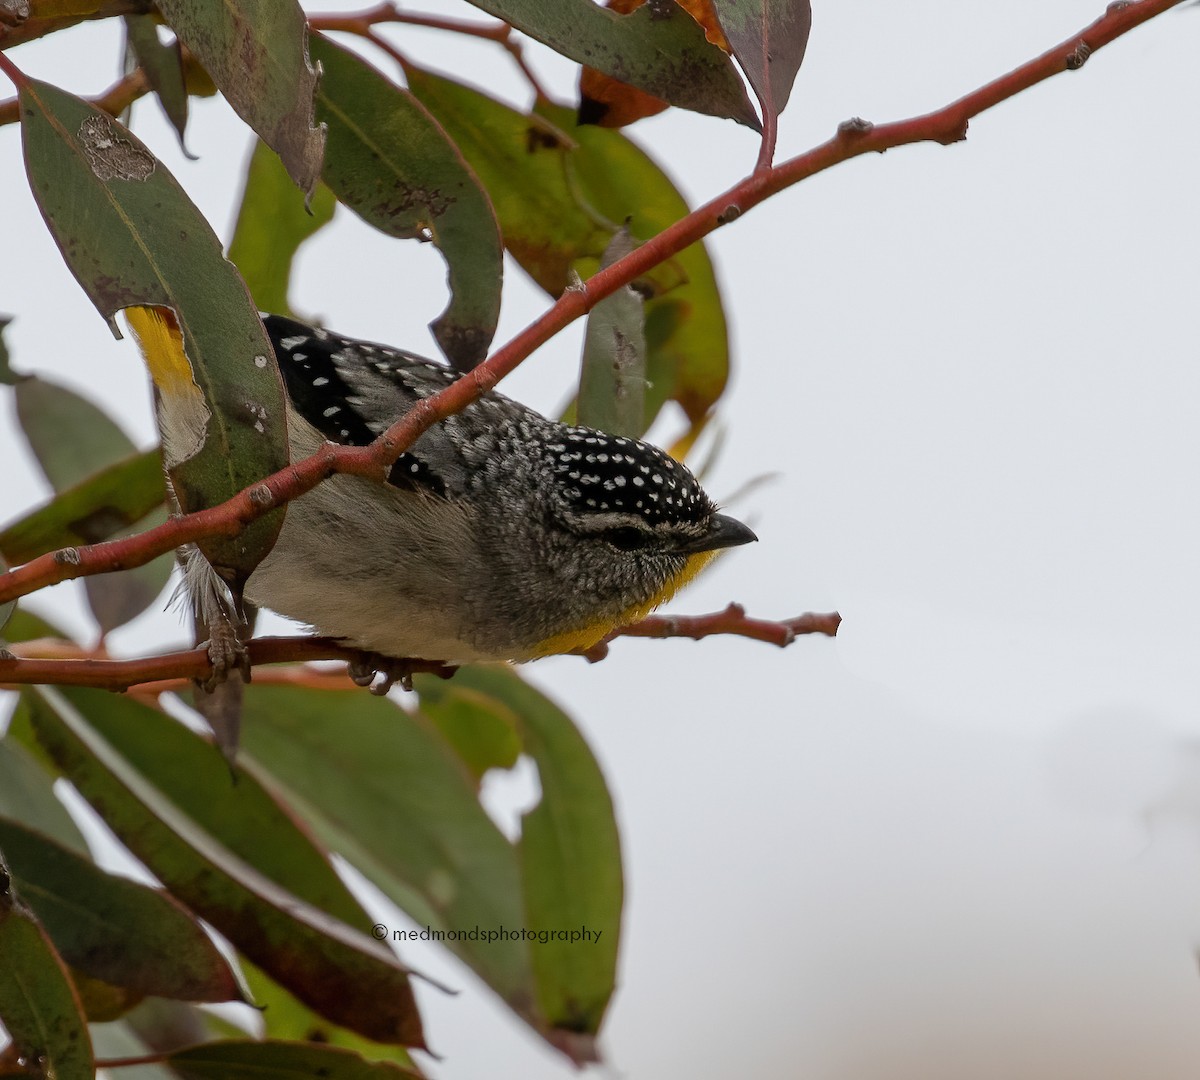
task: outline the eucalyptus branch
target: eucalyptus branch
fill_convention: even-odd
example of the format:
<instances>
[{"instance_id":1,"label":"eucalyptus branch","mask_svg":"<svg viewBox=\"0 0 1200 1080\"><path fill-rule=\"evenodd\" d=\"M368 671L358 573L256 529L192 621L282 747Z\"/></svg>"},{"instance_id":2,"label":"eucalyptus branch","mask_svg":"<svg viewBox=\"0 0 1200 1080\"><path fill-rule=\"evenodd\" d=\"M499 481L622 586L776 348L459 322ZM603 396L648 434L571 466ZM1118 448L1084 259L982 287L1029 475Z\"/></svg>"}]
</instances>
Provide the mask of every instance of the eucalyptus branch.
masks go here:
<instances>
[{"instance_id":1,"label":"eucalyptus branch","mask_svg":"<svg viewBox=\"0 0 1200 1080\"><path fill-rule=\"evenodd\" d=\"M149 92L151 88L142 68L137 68L116 82L102 95L87 100L95 107L113 116L118 116L135 101ZM18 100L14 98L0 102L0 126L18 122L20 118Z\"/></svg>"},{"instance_id":2,"label":"eucalyptus branch","mask_svg":"<svg viewBox=\"0 0 1200 1080\"><path fill-rule=\"evenodd\" d=\"M513 28L506 22L483 23L401 11L395 2L384 2L373 8L350 14L316 14L308 16L308 24L312 30L350 33L367 39L403 63L398 53L375 30L377 26L388 24L402 24L434 29L492 41L500 45L509 53L540 100L548 100L547 95L525 60L523 47L520 41L513 38Z\"/></svg>"},{"instance_id":3,"label":"eucalyptus branch","mask_svg":"<svg viewBox=\"0 0 1200 1080\"><path fill-rule=\"evenodd\" d=\"M152 0L95 0L94 4L75 4L76 13L69 10L72 5L59 4L66 13L43 16L32 15L11 25L0 24L0 51L40 38L56 31L68 28L84 21L91 21L127 15L145 14L152 10Z\"/></svg>"},{"instance_id":4,"label":"eucalyptus branch","mask_svg":"<svg viewBox=\"0 0 1200 1080\"><path fill-rule=\"evenodd\" d=\"M0 690L31 684L75 685L124 691L134 687L153 692L176 689L211 673L211 662L207 649L197 648L151 657L115 660L80 651L74 656L64 656L62 643L37 641L14 645L9 656L0 656ZM685 637L696 640L718 634L744 637L786 647L799 635L817 633L835 637L841 618L837 613L819 614L810 613L779 621L749 618L741 605L734 603L722 611L700 616L652 616L613 631L601 646L582 654L592 661L602 659L607 650L606 643L619 636L655 638ZM332 660L350 663L361 662L370 655L329 638L288 636L251 639L246 645L251 666ZM402 660L405 667L413 671L449 676L454 666L434 661Z\"/></svg>"},{"instance_id":5,"label":"eucalyptus branch","mask_svg":"<svg viewBox=\"0 0 1200 1080\"><path fill-rule=\"evenodd\" d=\"M49 553L0 576L0 603L64 580L138 566L181 544L215 536L231 536L268 511L299 496L333 473L351 473L383 481L385 469L429 427L466 407L493 388L533 352L607 296L780 191L849 159L923 141L950 144L965 138L970 119L1042 81L1080 67L1091 54L1183 0L1117 0L1096 22L1034 59L939 110L918 117L877 126L858 119L844 122L830 140L779 165L763 168L673 224L646 243L565 293L541 316L479 366L433 396L423 399L368 447L326 446L310 457L276 473L217 507L193 513L127 539Z\"/></svg>"}]
</instances>

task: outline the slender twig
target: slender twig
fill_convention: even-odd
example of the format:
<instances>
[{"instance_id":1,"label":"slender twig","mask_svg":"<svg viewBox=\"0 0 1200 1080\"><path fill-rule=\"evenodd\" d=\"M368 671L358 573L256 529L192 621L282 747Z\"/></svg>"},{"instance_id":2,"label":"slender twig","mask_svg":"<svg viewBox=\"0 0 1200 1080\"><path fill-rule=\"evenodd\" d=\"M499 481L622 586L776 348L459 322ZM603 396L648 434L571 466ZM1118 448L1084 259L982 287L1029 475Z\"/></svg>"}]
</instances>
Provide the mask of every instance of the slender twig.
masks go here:
<instances>
[{"instance_id":1,"label":"slender twig","mask_svg":"<svg viewBox=\"0 0 1200 1080\"><path fill-rule=\"evenodd\" d=\"M58 5L44 4L45 9L54 6L67 9L74 7L78 13L41 16L34 14L15 26L0 26L0 50L4 50L66 28L87 20L99 20L123 15L144 14L152 8L151 0L94 0L92 4Z\"/></svg>"},{"instance_id":2,"label":"slender twig","mask_svg":"<svg viewBox=\"0 0 1200 1080\"><path fill-rule=\"evenodd\" d=\"M0 660L0 687L33 684L75 685L120 690L147 683L189 679L206 676L212 671L207 649L199 648L161 655L123 660L100 659L86 656L74 659L55 657L22 656L23 645L10 646L15 657ZM251 640L246 645L252 665L329 660L358 661L364 657L364 652L321 637L265 637ZM447 666L439 662L415 660L410 665L415 672L445 673Z\"/></svg>"},{"instance_id":3,"label":"slender twig","mask_svg":"<svg viewBox=\"0 0 1200 1080\"><path fill-rule=\"evenodd\" d=\"M98 1059L94 1062L96 1070L106 1070L156 1064L168 1063L171 1056L170 1050L161 1053L121 1058Z\"/></svg>"},{"instance_id":4,"label":"slender twig","mask_svg":"<svg viewBox=\"0 0 1200 1080\"><path fill-rule=\"evenodd\" d=\"M113 116L118 116L131 104L149 92L150 86L142 68L137 68L113 84L104 94L88 100L93 106ZM19 118L19 104L17 98L0 102L0 126L17 122Z\"/></svg>"},{"instance_id":5,"label":"slender twig","mask_svg":"<svg viewBox=\"0 0 1200 1080\"><path fill-rule=\"evenodd\" d=\"M781 164L759 171L700 207L578 287L569 288L551 308L480 365L437 394L420 401L369 447L325 446L313 456L275 474L218 506L192 514L126 539L50 553L0 576L0 603L63 580L140 565L180 544L209 537L236 535L247 523L305 492L336 471L383 479L384 469L432 425L461 410L493 388L535 350L610 294L780 191L854 157L920 142L952 143L965 138L969 121L980 113L1057 74L1078 68L1089 55L1150 19L1179 4L1182 0L1117 1L1092 25L1034 59L939 110L918 117L876 126L857 119L843 123L831 140Z\"/></svg>"},{"instance_id":6,"label":"slender twig","mask_svg":"<svg viewBox=\"0 0 1200 1080\"><path fill-rule=\"evenodd\" d=\"M77 685L125 691L134 686L149 693L177 689L188 680L208 675L212 667L207 651L201 648L142 658L115 660L77 649L68 657L61 642L38 641L13 645L11 658L0 658L0 690L31 684ZM605 642L620 636L657 638L684 637L696 639L718 634L739 636L783 646L792 643L799 634L817 633L835 636L840 619L839 614L807 614L780 621L748 618L742 605L731 604L723 611L701 616L654 616L611 632ZM365 654L327 637L260 637L246 643L252 665L322 661L361 661ZM415 671L446 675L452 668L437 661L405 661ZM604 650L583 654L594 660L601 657Z\"/></svg>"},{"instance_id":7,"label":"slender twig","mask_svg":"<svg viewBox=\"0 0 1200 1080\"><path fill-rule=\"evenodd\" d=\"M502 46L511 56L539 100L548 100L547 94L525 60L523 45L513 37L513 28L506 22L483 23L401 11L395 3L385 2L374 8L355 13L343 14L315 14L308 17L309 27L315 30L351 33L365 38L400 60L398 55L382 36L375 32L375 27L385 24L402 24L434 29L492 41Z\"/></svg>"},{"instance_id":8,"label":"slender twig","mask_svg":"<svg viewBox=\"0 0 1200 1080\"><path fill-rule=\"evenodd\" d=\"M781 621L764 620L748 617L742 604L731 603L722 611L696 616L659 615L647 617L637 623L617 628L606 640L622 636L654 638L688 638L699 640L712 635L735 635L784 647L792 644L798 635L817 634L834 637L841 622L840 613L808 613Z\"/></svg>"}]
</instances>

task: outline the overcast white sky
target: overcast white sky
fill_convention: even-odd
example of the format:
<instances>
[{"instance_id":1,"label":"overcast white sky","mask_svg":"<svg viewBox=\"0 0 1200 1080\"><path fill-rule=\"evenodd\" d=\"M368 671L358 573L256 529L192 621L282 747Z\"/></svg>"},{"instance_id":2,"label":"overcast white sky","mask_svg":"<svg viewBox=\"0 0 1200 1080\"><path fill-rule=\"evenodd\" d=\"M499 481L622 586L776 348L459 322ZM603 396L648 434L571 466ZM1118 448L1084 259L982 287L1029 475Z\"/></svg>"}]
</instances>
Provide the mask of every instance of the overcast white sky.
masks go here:
<instances>
[{"instance_id":1,"label":"overcast white sky","mask_svg":"<svg viewBox=\"0 0 1200 1080\"><path fill-rule=\"evenodd\" d=\"M908 148L846 164L768 202L711 240L731 319L736 375L723 415L728 445L708 486L718 498L764 472L779 478L734 509L753 519L762 543L735 552L671 607L698 613L737 599L763 617L838 608L846 619L839 641L803 640L786 652L746 641L621 642L600 666L563 657L526 672L573 709L605 767L623 826L628 892L621 984L603 1038L611 1077L1012 1078L1193 1078L1200 1064L1200 742L1196 469L1200 454L1196 317L1200 10L1172 11L1065 74L976 120L964 145ZM849 116L893 120L939 107L1085 26L1104 6L1081 0L815 2L813 39L779 137L781 157L805 150ZM17 129L0 129L0 308L18 317L6 336L17 365L85 386L149 442L147 394L133 345L115 341L61 264L21 176ZM379 239L345 213L301 257L294 302L350 333L432 352L425 326L445 301L437 253ZM467 990L455 999L423 993L438 1078L564 1078L571 1070L518 1026L464 970L442 955L405 956ZM195 104L186 162L150 102L136 108L136 127L227 240L249 136L219 101ZM672 113L633 128L695 202L724 189L754 164L755 137L730 122ZM112 27L85 27L13 55L29 72L93 94L111 82L118 44ZM504 388L545 409L560 402L576 372L579 326L538 353ZM413 55L450 65L518 101L523 90L498 49L411 35ZM8 415L0 427L5 515L43 497ZM499 341L546 306L512 266ZM114 648L157 649L175 616L152 616L113 637ZM566 96L567 65L538 50L533 65ZM63 619L75 587L50 598ZM425 9L470 15L467 5L430 3Z\"/></svg>"}]
</instances>

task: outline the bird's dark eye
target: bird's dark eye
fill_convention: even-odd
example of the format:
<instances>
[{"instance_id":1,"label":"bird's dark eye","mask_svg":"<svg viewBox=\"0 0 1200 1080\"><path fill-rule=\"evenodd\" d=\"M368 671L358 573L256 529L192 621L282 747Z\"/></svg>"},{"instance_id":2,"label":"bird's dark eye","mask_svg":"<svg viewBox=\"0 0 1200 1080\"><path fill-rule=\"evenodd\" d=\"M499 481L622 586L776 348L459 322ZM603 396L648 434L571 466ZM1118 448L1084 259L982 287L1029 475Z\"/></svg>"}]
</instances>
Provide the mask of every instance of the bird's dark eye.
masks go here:
<instances>
[{"instance_id":1,"label":"bird's dark eye","mask_svg":"<svg viewBox=\"0 0 1200 1080\"><path fill-rule=\"evenodd\" d=\"M621 527L604 532L604 537L619 550L630 551L644 547L650 540L649 535L636 527Z\"/></svg>"}]
</instances>

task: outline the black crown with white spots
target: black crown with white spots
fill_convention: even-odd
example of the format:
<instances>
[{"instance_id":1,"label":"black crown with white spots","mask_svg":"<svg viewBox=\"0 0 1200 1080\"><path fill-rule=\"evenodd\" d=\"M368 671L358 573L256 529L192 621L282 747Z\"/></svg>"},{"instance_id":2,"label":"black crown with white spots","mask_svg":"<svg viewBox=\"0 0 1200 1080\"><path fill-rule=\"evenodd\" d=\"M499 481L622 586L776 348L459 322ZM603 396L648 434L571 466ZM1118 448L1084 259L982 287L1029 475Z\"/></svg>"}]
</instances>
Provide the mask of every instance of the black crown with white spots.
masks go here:
<instances>
[{"instance_id":1,"label":"black crown with white spots","mask_svg":"<svg viewBox=\"0 0 1200 1080\"><path fill-rule=\"evenodd\" d=\"M713 506L690 472L658 448L636 440L581 427L562 427L546 449L552 457L555 473L563 483L562 495L578 511L622 513L640 517L650 526L668 522L705 523L713 512Z\"/></svg>"}]
</instances>

